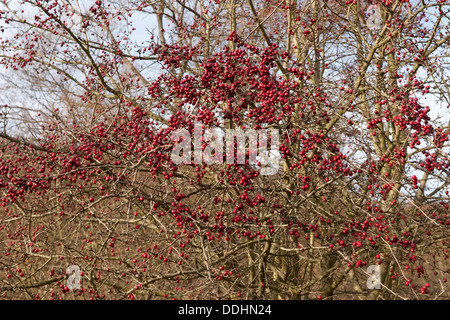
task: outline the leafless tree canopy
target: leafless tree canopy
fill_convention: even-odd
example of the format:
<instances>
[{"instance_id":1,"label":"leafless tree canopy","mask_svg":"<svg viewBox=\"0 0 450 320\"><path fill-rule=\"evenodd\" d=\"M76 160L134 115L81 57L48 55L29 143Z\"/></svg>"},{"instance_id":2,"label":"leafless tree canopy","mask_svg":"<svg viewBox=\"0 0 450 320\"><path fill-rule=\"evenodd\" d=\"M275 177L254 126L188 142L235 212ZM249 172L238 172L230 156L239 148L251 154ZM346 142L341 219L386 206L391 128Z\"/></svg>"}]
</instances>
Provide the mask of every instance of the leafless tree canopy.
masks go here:
<instances>
[{"instance_id":1,"label":"leafless tree canopy","mask_svg":"<svg viewBox=\"0 0 450 320\"><path fill-rule=\"evenodd\" d=\"M0 9L0 63L3 76L0 103L0 296L5 299L448 299L450 220L448 215L449 153L448 107L450 103L449 69L450 5L446 0L291 0L170 0L1 0ZM248 159L245 164L175 164L170 157L175 144L170 135L179 128L194 132L194 123L202 122L204 129L277 129L280 135L280 168L275 175L262 175ZM80 268L80 286L71 289L67 281L71 264ZM380 288L371 288L368 284L370 265L380 270Z\"/></svg>"}]
</instances>

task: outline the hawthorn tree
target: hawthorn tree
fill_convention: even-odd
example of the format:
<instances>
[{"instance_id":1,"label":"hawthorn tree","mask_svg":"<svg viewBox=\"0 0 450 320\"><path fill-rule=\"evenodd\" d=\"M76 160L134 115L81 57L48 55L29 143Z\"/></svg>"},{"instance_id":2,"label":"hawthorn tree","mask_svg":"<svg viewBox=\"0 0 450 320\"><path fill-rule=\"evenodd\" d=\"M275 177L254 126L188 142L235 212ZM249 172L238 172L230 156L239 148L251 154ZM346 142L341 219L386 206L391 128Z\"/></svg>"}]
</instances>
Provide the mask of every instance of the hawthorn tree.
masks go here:
<instances>
[{"instance_id":1,"label":"hawthorn tree","mask_svg":"<svg viewBox=\"0 0 450 320\"><path fill-rule=\"evenodd\" d=\"M2 212L0 220L1 296L8 299L420 299L450 298L447 288L449 227L448 206L448 120L431 114L432 110L446 112L450 97L448 84L449 4L445 1L296 0L126 1L2 0L0 15L0 60L5 77L5 94L2 102L0 181ZM276 129L279 133L280 170L274 175L262 175L253 162L176 164L171 157L174 146L182 141L172 139L172 133L181 128L193 134L197 122L205 129ZM71 264L80 267L80 286L71 289L67 281ZM368 286L369 268L379 270L380 287ZM201 141L204 150L211 142Z\"/></svg>"}]
</instances>

